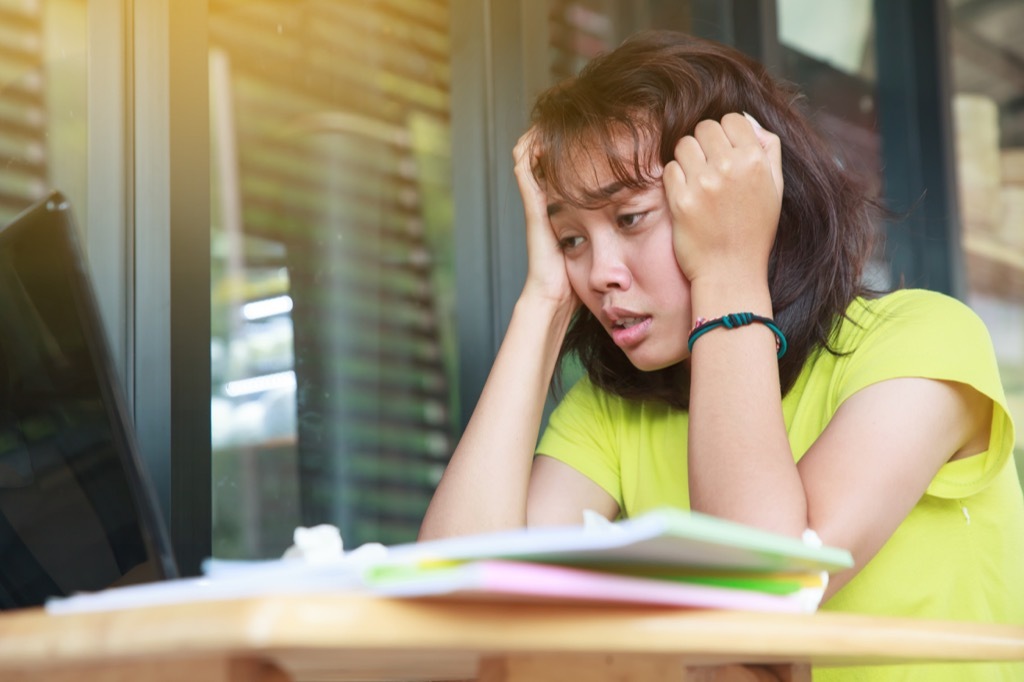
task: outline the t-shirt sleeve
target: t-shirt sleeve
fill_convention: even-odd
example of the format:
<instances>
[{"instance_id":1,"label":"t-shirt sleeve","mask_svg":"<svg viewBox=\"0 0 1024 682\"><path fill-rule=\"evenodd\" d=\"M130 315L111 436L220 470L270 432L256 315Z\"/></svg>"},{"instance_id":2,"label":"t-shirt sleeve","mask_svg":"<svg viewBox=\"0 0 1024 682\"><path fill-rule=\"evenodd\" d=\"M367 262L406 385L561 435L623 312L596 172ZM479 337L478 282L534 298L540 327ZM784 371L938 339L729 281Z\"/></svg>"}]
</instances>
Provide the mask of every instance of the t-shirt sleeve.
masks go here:
<instances>
[{"instance_id":1,"label":"t-shirt sleeve","mask_svg":"<svg viewBox=\"0 0 1024 682\"><path fill-rule=\"evenodd\" d=\"M879 307L874 317L860 318L864 331L855 341L838 389L839 403L869 385L892 378L918 377L963 383L993 400L993 413L988 450L978 455L947 463L940 470L928 488L928 494L945 498L965 497L985 488L1010 458L1014 441L1014 428L1009 414L991 338L982 320L968 307L956 299L935 292L909 291L895 296L894 304Z\"/></svg>"},{"instance_id":2,"label":"t-shirt sleeve","mask_svg":"<svg viewBox=\"0 0 1024 682\"><path fill-rule=\"evenodd\" d=\"M572 387L552 413L535 452L557 459L579 471L597 484L615 499L621 509L623 505L620 471L613 426L614 422L610 397L595 387L587 378L583 378Z\"/></svg>"}]
</instances>

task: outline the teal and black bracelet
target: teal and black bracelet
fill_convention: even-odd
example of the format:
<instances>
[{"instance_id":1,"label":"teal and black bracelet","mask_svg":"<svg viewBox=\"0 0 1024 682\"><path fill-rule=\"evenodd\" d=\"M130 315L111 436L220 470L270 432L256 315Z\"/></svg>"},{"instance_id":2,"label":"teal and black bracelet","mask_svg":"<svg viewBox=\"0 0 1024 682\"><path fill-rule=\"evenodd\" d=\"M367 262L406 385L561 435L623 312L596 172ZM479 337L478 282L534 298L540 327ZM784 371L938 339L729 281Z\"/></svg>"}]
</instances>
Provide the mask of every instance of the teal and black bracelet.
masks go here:
<instances>
[{"instance_id":1,"label":"teal and black bracelet","mask_svg":"<svg viewBox=\"0 0 1024 682\"><path fill-rule=\"evenodd\" d=\"M708 332L719 327L731 329L756 323L763 324L773 332L776 338L777 358L781 359L786 352L788 344L785 336L781 330L771 318L761 316L748 312L725 314L720 317L708 320L699 317L688 337L688 349L691 353L696 340Z\"/></svg>"}]
</instances>

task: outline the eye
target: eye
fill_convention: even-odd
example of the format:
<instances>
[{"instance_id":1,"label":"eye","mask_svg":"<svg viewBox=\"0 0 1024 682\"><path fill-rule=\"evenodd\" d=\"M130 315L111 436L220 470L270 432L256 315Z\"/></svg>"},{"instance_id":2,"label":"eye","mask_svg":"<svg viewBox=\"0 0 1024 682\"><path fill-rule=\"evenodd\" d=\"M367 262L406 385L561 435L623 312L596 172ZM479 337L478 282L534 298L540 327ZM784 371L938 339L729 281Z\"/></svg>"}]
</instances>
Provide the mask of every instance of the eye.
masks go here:
<instances>
[{"instance_id":1,"label":"eye","mask_svg":"<svg viewBox=\"0 0 1024 682\"><path fill-rule=\"evenodd\" d=\"M637 213L631 213L619 215L616 220L618 226L623 229L628 229L636 226L647 214L646 212L641 212Z\"/></svg>"},{"instance_id":2,"label":"eye","mask_svg":"<svg viewBox=\"0 0 1024 682\"><path fill-rule=\"evenodd\" d=\"M582 244L585 239L581 236L569 236L559 239L559 247L563 252L572 250Z\"/></svg>"}]
</instances>

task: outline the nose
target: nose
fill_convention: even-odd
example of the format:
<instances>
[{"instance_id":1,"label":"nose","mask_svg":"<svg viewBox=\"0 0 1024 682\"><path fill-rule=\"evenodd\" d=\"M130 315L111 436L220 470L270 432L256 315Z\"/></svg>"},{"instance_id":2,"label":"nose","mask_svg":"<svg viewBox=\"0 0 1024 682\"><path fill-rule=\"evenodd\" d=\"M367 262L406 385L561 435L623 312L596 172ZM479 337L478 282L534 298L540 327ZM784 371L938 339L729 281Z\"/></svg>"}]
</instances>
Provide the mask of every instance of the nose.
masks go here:
<instances>
[{"instance_id":1,"label":"nose","mask_svg":"<svg viewBox=\"0 0 1024 682\"><path fill-rule=\"evenodd\" d=\"M596 240L593 243L591 252L592 256L589 281L591 288L599 292L604 292L615 289L626 290L632 285L632 275L621 250L615 242L603 242Z\"/></svg>"}]
</instances>

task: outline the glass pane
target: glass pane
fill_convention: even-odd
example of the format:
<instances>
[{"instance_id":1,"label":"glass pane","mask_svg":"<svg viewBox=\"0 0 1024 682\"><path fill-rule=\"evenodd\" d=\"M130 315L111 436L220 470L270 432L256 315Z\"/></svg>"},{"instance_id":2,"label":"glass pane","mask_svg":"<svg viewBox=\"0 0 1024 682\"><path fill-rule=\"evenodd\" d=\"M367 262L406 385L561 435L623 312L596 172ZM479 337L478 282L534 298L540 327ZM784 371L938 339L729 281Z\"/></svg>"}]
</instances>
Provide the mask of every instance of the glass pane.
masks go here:
<instances>
[{"instance_id":1,"label":"glass pane","mask_svg":"<svg viewBox=\"0 0 1024 682\"><path fill-rule=\"evenodd\" d=\"M692 31L691 3L686 0L667 2L660 0L548 0L548 27L550 34L550 62L552 83L556 83L576 73L592 58L613 48L629 35L637 31L653 29Z\"/></svg>"},{"instance_id":2,"label":"glass pane","mask_svg":"<svg viewBox=\"0 0 1024 682\"><path fill-rule=\"evenodd\" d=\"M844 74L870 83L874 83L873 41L873 19L872 0L847 0L842 3L822 3L817 0L780 0L777 4L777 12L779 40L791 52L790 59L807 59L840 74Z\"/></svg>"},{"instance_id":3,"label":"glass pane","mask_svg":"<svg viewBox=\"0 0 1024 682\"><path fill-rule=\"evenodd\" d=\"M0 224L4 223L55 187L70 198L81 225L86 210L87 94L87 29L85 0L0 0Z\"/></svg>"},{"instance_id":4,"label":"glass pane","mask_svg":"<svg viewBox=\"0 0 1024 682\"><path fill-rule=\"evenodd\" d=\"M446 0L394 0L386 2L259 0L209 2L212 183L212 385L214 554L220 557L278 556L290 543L294 527L328 522L340 527L348 548L369 541L391 543L412 540L452 446L456 410L451 201L448 7Z\"/></svg>"},{"instance_id":5,"label":"glass pane","mask_svg":"<svg viewBox=\"0 0 1024 682\"><path fill-rule=\"evenodd\" d=\"M1024 30L1024 5L1018 2L975 3L950 0L951 25L954 131L957 155L957 172L969 305L982 316L992 334L1011 413L1017 426L1016 461L1024 481L1024 106L1024 49L1019 38Z\"/></svg>"},{"instance_id":6,"label":"glass pane","mask_svg":"<svg viewBox=\"0 0 1024 682\"><path fill-rule=\"evenodd\" d=\"M781 77L797 85L804 96L813 122L828 142L834 146L839 160L856 171L874 196L878 196L882 187L881 141L877 128L877 99L874 54L874 17L872 0L851 0L841 3L821 3L814 0L780 0L777 4L778 30L781 49ZM870 285L883 289L891 286L889 268L884 255L884 225L879 224L874 258L865 272L865 278Z\"/></svg>"}]
</instances>

